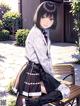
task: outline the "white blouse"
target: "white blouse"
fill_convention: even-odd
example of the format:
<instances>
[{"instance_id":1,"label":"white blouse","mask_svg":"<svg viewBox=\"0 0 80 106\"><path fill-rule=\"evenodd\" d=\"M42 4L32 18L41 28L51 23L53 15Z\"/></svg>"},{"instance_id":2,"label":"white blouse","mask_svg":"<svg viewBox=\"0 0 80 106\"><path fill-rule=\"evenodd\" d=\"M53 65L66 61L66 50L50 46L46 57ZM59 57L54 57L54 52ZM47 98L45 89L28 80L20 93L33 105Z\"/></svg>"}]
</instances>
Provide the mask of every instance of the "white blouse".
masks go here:
<instances>
[{"instance_id":1,"label":"white blouse","mask_svg":"<svg viewBox=\"0 0 80 106\"><path fill-rule=\"evenodd\" d=\"M47 36L48 40L48 41L47 43L43 34L40 29L35 26L33 26L33 27L30 31L28 36L26 40L26 48L25 46L26 52L26 59L28 59L33 62L38 63L40 63L44 70L46 72L53 76L53 69L51 60L50 51L50 41L49 36Z\"/></svg>"}]
</instances>

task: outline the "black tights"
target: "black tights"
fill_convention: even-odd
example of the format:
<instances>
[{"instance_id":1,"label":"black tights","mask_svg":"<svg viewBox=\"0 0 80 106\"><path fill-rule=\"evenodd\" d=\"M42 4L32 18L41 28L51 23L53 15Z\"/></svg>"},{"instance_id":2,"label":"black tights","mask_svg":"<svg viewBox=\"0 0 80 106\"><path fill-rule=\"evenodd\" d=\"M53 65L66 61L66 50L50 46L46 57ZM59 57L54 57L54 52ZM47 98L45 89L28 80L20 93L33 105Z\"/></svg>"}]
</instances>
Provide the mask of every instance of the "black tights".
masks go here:
<instances>
[{"instance_id":1,"label":"black tights","mask_svg":"<svg viewBox=\"0 0 80 106\"><path fill-rule=\"evenodd\" d=\"M56 90L55 90L60 84L61 83L57 81L57 80L47 73L43 72L41 72L41 79L43 82L45 86L47 93L47 94L41 96L41 97L34 99L30 99L26 100L26 106L41 106L48 103L57 101L62 99L62 95L60 91ZM58 104L58 106L59 106L59 105Z\"/></svg>"}]
</instances>

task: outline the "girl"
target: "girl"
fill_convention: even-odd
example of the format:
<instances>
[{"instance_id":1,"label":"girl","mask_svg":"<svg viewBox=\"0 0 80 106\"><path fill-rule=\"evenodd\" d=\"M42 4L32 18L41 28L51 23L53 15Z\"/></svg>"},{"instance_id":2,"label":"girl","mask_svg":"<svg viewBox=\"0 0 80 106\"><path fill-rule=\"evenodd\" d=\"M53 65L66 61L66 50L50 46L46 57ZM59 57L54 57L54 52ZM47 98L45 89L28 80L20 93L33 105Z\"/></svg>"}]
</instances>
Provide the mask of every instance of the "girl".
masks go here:
<instances>
[{"instance_id":1,"label":"girl","mask_svg":"<svg viewBox=\"0 0 80 106\"><path fill-rule=\"evenodd\" d=\"M26 40L26 57L27 61L28 61L26 66L24 70L23 70L19 76L19 81L16 87L17 87L18 96L17 99L17 106L24 106L28 105L33 106L37 106L42 105L49 102L62 99L63 98L68 97L70 92L69 88L66 85L62 84L55 79L54 76L51 60L50 51L50 47L49 30L51 28L55 28L56 26L56 7L55 3L54 3L50 1L45 1L40 4L37 9L34 16L34 25L29 34ZM46 89L47 94L43 96L40 95L42 95L41 88L41 81L43 82ZM35 98L37 99L34 99Z\"/></svg>"}]
</instances>

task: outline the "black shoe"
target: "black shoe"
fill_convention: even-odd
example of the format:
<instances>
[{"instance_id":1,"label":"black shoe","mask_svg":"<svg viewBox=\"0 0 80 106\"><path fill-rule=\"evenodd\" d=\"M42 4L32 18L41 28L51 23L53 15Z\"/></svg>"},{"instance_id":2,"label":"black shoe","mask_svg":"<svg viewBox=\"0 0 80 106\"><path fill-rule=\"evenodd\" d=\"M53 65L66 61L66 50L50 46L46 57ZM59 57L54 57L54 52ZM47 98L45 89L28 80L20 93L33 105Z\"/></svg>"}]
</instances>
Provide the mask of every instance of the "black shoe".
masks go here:
<instances>
[{"instance_id":1,"label":"black shoe","mask_svg":"<svg viewBox=\"0 0 80 106\"><path fill-rule=\"evenodd\" d=\"M56 90L54 91L53 91L50 93L35 99L29 98L31 99L26 100L26 106L29 106L27 105L32 106L41 106L45 104L49 104L47 103L58 101L62 99L63 98L61 92Z\"/></svg>"},{"instance_id":2,"label":"black shoe","mask_svg":"<svg viewBox=\"0 0 80 106\"><path fill-rule=\"evenodd\" d=\"M60 91L56 90L51 92L50 93L45 95L38 98L39 103L42 105L46 104L57 101L61 100L63 97L62 98L62 93Z\"/></svg>"}]
</instances>

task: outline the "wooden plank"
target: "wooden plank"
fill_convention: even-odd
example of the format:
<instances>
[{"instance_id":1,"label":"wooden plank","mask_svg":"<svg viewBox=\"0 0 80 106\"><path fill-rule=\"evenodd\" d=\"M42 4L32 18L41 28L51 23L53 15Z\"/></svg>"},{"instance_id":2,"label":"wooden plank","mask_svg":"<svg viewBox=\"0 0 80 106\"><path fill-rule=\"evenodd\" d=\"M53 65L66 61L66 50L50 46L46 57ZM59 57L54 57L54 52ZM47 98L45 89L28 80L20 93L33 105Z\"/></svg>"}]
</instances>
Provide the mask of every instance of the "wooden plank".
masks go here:
<instances>
[{"instance_id":1,"label":"wooden plank","mask_svg":"<svg viewBox=\"0 0 80 106\"><path fill-rule=\"evenodd\" d=\"M80 86L77 86L75 85L71 87L71 90L70 97L66 99L61 100L61 102L66 103L67 103L75 98L78 98L76 97L80 96Z\"/></svg>"}]
</instances>

